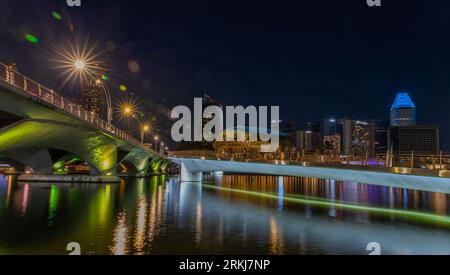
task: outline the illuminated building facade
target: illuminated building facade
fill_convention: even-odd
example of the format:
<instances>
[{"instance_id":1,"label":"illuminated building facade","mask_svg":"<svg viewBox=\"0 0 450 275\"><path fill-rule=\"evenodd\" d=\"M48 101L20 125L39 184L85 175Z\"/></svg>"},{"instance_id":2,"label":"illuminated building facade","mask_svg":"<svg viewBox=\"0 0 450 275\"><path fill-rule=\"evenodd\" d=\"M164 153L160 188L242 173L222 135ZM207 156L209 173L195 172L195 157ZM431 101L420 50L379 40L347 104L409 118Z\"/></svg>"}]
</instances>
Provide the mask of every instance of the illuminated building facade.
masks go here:
<instances>
[{"instance_id":1,"label":"illuminated building facade","mask_svg":"<svg viewBox=\"0 0 450 275\"><path fill-rule=\"evenodd\" d=\"M329 119L324 119L322 123L323 145L323 153L327 155L339 155L342 150L342 131L338 131L338 121L333 118Z\"/></svg>"},{"instance_id":2,"label":"illuminated building facade","mask_svg":"<svg viewBox=\"0 0 450 275\"><path fill-rule=\"evenodd\" d=\"M360 156L374 153L374 127L372 122L368 121L346 119L343 121L344 125L344 154L349 155Z\"/></svg>"},{"instance_id":3,"label":"illuminated building facade","mask_svg":"<svg viewBox=\"0 0 450 275\"><path fill-rule=\"evenodd\" d=\"M340 155L341 151L341 136L338 134L334 134L336 135L327 135L323 136L323 153L326 155Z\"/></svg>"},{"instance_id":4,"label":"illuminated building facade","mask_svg":"<svg viewBox=\"0 0 450 275\"><path fill-rule=\"evenodd\" d=\"M391 126L388 135L388 144L390 151L396 154L411 154L413 151L415 154L432 155L437 155L440 151L440 131L438 126L418 126L416 120L416 106L407 93L399 93L396 98L390 111L391 117Z\"/></svg>"},{"instance_id":5,"label":"illuminated building facade","mask_svg":"<svg viewBox=\"0 0 450 275\"><path fill-rule=\"evenodd\" d=\"M102 112L102 108L105 102L105 93L103 85L101 78L104 72L100 69L98 69L89 77L85 86L83 90L82 97L82 105L84 109L93 113L99 116Z\"/></svg>"},{"instance_id":6,"label":"illuminated building facade","mask_svg":"<svg viewBox=\"0 0 450 275\"><path fill-rule=\"evenodd\" d=\"M399 93L396 97L391 109L390 113L390 117L391 121L390 123L392 127L410 126L416 126L416 107L408 94L409 93Z\"/></svg>"}]
</instances>

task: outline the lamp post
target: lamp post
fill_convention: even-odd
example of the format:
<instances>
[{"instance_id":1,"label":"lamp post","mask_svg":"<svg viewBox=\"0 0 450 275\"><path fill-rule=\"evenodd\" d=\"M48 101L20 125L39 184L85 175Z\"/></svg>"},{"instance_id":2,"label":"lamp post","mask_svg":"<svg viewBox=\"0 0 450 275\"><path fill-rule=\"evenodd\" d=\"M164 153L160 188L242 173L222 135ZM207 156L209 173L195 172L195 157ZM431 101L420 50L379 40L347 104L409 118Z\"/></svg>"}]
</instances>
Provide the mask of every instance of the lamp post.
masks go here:
<instances>
[{"instance_id":1,"label":"lamp post","mask_svg":"<svg viewBox=\"0 0 450 275\"><path fill-rule=\"evenodd\" d=\"M108 127L112 127L113 114L112 101L110 93L107 87L103 82L100 75L98 78L94 76L89 72L87 64L84 60L80 59L78 59L74 61L73 66L75 70L80 72L81 73L86 73L90 78L94 79L96 84L101 86L103 91L104 91L105 96L107 105L107 117Z\"/></svg>"},{"instance_id":2,"label":"lamp post","mask_svg":"<svg viewBox=\"0 0 450 275\"><path fill-rule=\"evenodd\" d=\"M155 151L158 151L158 146L157 146L159 138L160 137L156 136L154 138Z\"/></svg>"},{"instance_id":3,"label":"lamp post","mask_svg":"<svg viewBox=\"0 0 450 275\"><path fill-rule=\"evenodd\" d=\"M150 126L147 124L142 124L141 127L141 144L144 144L145 134L149 132L150 130Z\"/></svg>"},{"instance_id":4,"label":"lamp post","mask_svg":"<svg viewBox=\"0 0 450 275\"><path fill-rule=\"evenodd\" d=\"M135 116L135 106L131 105L133 104L125 103L120 106L120 112L122 117L126 118L127 122L127 131L130 132L130 119L134 118Z\"/></svg>"}]
</instances>

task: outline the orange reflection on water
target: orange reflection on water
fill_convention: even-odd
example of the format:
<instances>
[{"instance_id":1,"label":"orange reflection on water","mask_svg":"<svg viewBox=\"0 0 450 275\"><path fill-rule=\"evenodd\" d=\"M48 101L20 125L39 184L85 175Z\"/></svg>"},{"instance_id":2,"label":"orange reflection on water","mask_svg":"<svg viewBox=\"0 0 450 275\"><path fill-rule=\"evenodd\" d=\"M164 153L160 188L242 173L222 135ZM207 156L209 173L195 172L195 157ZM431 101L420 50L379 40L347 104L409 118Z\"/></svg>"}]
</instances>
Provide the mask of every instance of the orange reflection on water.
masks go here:
<instances>
[{"instance_id":1,"label":"orange reflection on water","mask_svg":"<svg viewBox=\"0 0 450 275\"><path fill-rule=\"evenodd\" d=\"M200 201L197 203L196 212L196 224L195 228L196 228L195 240L198 245L201 243L202 237L202 205Z\"/></svg>"},{"instance_id":2,"label":"orange reflection on water","mask_svg":"<svg viewBox=\"0 0 450 275\"><path fill-rule=\"evenodd\" d=\"M431 199L433 207L434 212L443 215L447 215L448 205L448 197L450 196L442 193L431 193Z\"/></svg>"},{"instance_id":3,"label":"orange reflection on water","mask_svg":"<svg viewBox=\"0 0 450 275\"><path fill-rule=\"evenodd\" d=\"M127 245L129 236L128 235L128 231L126 221L126 212L124 211L120 213L119 212L118 219L117 217L118 222L116 227L114 231L114 238L113 240L114 246L110 248L112 254L117 255L125 255L127 252Z\"/></svg>"},{"instance_id":4,"label":"orange reflection on water","mask_svg":"<svg viewBox=\"0 0 450 275\"><path fill-rule=\"evenodd\" d=\"M23 192L22 203L22 216L25 216L26 214L28 204L29 194L29 184L25 184Z\"/></svg>"},{"instance_id":5,"label":"orange reflection on water","mask_svg":"<svg viewBox=\"0 0 450 275\"><path fill-rule=\"evenodd\" d=\"M12 191L12 187L13 183L12 177L8 177L7 193L6 200L6 208L8 208L10 204L11 195Z\"/></svg>"},{"instance_id":6,"label":"orange reflection on water","mask_svg":"<svg viewBox=\"0 0 450 275\"><path fill-rule=\"evenodd\" d=\"M271 253L273 254L280 255L284 255L284 249L285 251L283 234L281 230L278 226L275 218L273 217L270 221L270 245Z\"/></svg>"},{"instance_id":7,"label":"orange reflection on water","mask_svg":"<svg viewBox=\"0 0 450 275\"><path fill-rule=\"evenodd\" d=\"M140 201L139 199L138 207L136 215L136 227L135 231L134 242L135 254L140 255L144 253L145 242L146 238L145 231L146 229L147 211L148 204L145 195L142 195Z\"/></svg>"}]
</instances>

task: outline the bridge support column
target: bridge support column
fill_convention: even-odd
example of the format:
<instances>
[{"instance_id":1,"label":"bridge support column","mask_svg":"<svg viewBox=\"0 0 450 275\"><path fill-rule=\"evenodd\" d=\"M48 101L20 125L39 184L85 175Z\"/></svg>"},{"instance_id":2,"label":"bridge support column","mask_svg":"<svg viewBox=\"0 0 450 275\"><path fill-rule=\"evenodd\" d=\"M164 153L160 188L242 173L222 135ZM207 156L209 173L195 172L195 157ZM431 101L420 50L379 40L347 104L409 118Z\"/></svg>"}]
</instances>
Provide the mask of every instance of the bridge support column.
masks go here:
<instances>
[{"instance_id":1,"label":"bridge support column","mask_svg":"<svg viewBox=\"0 0 450 275\"><path fill-rule=\"evenodd\" d=\"M181 166L181 181L184 182L202 182L203 175L202 172L193 172L188 169L187 168L183 163Z\"/></svg>"}]
</instances>

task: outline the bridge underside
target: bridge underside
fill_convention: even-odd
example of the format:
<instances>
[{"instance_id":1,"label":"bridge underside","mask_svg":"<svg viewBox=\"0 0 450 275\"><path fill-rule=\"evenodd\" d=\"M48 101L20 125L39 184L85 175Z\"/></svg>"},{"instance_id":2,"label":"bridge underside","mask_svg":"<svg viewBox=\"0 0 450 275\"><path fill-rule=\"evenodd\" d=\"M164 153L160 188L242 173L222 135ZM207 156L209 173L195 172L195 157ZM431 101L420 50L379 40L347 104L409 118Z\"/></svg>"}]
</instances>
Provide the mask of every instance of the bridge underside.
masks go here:
<instances>
[{"instance_id":1,"label":"bridge underside","mask_svg":"<svg viewBox=\"0 0 450 275\"><path fill-rule=\"evenodd\" d=\"M450 179L446 178L398 174L385 172L378 172L359 170L295 166L255 163L249 163L222 161L191 159L171 158L171 160L177 163L181 166L181 177L183 181L201 181L203 172L216 172L239 173L267 175L302 177L324 179L330 179L383 186L409 189L450 194Z\"/></svg>"},{"instance_id":2,"label":"bridge underside","mask_svg":"<svg viewBox=\"0 0 450 275\"><path fill-rule=\"evenodd\" d=\"M126 141L85 121L74 115L58 108L39 98L31 95L3 81L0 81L0 162L6 162L20 168L27 167L37 174L47 175L52 173L54 163L63 161L64 157L55 155L55 150L68 153L64 156L73 155L80 156L91 168L91 175L116 175L118 168L122 164L135 174L146 174L154 160L158 159L159 163L163 162L157 152Z\"/></svg>"},{"instance_id":3,"label":"bridge underside","mask_svg":"<svg viewBox=\"0 0 450 275\"><path fill-rule=\"evenodd\" d=\"M34 174L49 175L53 173L53 165L56 160L50 151L55 149L61 151L80 156L91 168L91 174L105 176L117 174L117 168L122 161L127 161L135 166L136 171L141 174L145 174L151 159L157 156L151 155L143 149L126 146L107 135L80 125L74 125L70 123L31 119L24 119L0 129L0 159L6 161L11 160L13 164L18 163L30 168ZM123 159L119 159L118 152L120 150L125 153Z\"/></svg>"}]
</instances>

